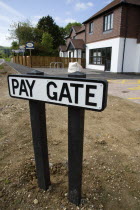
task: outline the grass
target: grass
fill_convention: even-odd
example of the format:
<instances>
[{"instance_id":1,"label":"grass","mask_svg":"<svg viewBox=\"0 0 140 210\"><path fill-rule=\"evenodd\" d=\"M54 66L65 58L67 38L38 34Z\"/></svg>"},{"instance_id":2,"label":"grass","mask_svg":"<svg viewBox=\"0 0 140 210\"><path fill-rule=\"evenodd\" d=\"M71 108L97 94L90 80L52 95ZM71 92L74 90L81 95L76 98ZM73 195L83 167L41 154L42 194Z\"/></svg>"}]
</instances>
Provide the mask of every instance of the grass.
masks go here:
<instances>
[{"instance_id":1,"label":"grass","mask_svg":"<svg viewBox=\"0 0 140 210\"><path fill-rule=\"evenodd\" d=\"M11 183L12 182L8 179L5 179L4 183L6 184L6 185Z\"/></svg>"},{"instance_id":2,"label":"grass","mask_svg":"<svg viewBox=\"0 0 140 210\"><path fill-rule=\"evenodd\" d=\"M11 60L11 58L4 58L5 61L10 62Z\"/></svg>"},{"instance_id":3,"label":"grass","mask_svg":"<svg viewBox=\"0 0 140 210\"><path fill-rule=\"evenodd\" d=\"M4 66L2 65L0 65L0 69L4 69Z\"/></svg>"},{"instance_id":4,"label":"grass","mask_svg":"<svg viewBox=\"0 0 140 210\"><path fill-rule=\"evenodd\" d=\"M3 75L7 74L7 70L5 70L3 65L0 65L0 77Z\"/></svg>"}]
</instances>

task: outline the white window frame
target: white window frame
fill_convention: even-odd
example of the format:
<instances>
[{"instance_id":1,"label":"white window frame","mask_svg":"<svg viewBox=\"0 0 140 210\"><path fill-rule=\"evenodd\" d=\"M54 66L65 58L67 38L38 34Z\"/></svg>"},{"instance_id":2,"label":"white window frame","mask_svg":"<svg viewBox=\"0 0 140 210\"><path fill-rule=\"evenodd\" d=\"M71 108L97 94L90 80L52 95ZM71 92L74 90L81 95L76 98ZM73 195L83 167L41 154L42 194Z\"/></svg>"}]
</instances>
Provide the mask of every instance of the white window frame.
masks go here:
<instances>
[{"instance_id":1,"label":"white window frame","mask_svg":"<svg viewBox=\"0 0 140 210\"><path fill-rule=\"evenodd\" d=\"M111 31L113 28L113 13L111 13L105 16L104 17L103 30L104 32L109 31Z\"/></svg>"},{"instance_id":2,"label":"white window frame","mask_svg":"<svg viewBox=\"0 0 140 210\"><path fill-rule=\"evenodd\" d=\"M92 34L93 32L93 22L90 22L89 25L89 34Z\"/></svg>"}]
</instances>

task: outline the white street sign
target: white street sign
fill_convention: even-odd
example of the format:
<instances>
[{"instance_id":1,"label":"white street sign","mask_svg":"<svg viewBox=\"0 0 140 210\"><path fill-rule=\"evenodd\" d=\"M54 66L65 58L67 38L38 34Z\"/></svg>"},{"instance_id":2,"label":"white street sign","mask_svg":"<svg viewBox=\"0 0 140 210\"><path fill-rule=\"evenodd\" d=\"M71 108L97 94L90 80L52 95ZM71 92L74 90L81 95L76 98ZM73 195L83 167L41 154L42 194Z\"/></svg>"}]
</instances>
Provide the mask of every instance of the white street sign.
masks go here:
<instances>
[{"instance_id":1,"label":"white street sign","mask_svg":"<svg viewBox=\"0 0 140 210\"><path fill-rule=\"evenodd\" d=\"M25 50L25 45L20 45L19 48L21 50Z\"/></svg>"},{"instance_id":2,"label":"white street sign","mask_svg":"<svg viewBox=\"0 0 140 210\"><path fill-rule=\"evenodd\" d=\"M107 81L86 79L70 78L57 77L45 76L33 76L9 75L8 77L9 91L11 97L33 100L43 101L49 103L61 105L72 106L79 107L87 109L91 109L97 111L101 111L106 107L107 95Z\"/></svg>"}]
</instances>

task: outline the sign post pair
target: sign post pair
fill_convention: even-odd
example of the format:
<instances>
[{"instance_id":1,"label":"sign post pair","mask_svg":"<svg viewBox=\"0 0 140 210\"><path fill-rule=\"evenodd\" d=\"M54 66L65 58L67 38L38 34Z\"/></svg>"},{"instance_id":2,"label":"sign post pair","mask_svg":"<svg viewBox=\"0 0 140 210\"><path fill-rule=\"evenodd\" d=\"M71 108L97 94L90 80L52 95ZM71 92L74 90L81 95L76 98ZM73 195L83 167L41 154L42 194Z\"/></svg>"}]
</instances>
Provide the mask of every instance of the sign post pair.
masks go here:
<instances>
[{"instance_id":1,"label":"sign post pair","mask_svg":"<svg viewBox=\"0 0 140 210\"><path fill-rule=\"evenodd\" d=\"M29 100L31 123L34 149L38 182L40 188L46 190L51 183L50 178L48 150L47 139L45 107L45 102L48 103L66 106L68 106L68 167L69 191L68 195L69 197L69 201L79 206L81 199L82 177L83 144L84 134L84 115L85 109L96 111L102 111L105 109L107 102L107 87L108 85L106 81L98 80L86 79L86 75L82 73L78 72L70 74L68 77L45 76L41 73L37 71L33 71L30 75L9 75L8 78L9 89L9 93L11 97L25 99Z\"/></svg>"}]
</instances>

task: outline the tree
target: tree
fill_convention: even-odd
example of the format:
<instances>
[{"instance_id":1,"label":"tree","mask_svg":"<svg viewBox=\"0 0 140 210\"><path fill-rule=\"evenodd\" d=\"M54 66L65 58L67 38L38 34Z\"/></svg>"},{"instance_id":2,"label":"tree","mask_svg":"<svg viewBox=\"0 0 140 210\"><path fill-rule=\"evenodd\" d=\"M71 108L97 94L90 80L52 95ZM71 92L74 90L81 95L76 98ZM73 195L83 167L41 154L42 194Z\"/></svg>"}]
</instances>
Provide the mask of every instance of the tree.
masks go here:
<instances>
[{"instance_id":1,"label":"tree","mask_svg":"<svg viewBox=\"0 0 140 210\"><path fill-rule=\"evenodd\" d=\"M72 26L82 26L82 24L78 22L74 22L72 23L68 23L65 27L66 34L69 35L71 30Z\"/></svg>"},{"instance_id":2,"label":"tree","mask_svg":"<svg viewBox=\"0 0 140 210\"><path fill-rule=\"evenodd\" d=\"M48 33L52 36L53 40L53 49L57 49L59 45L60 45L65 43L64 38L64 30L57 25L56 24L51 16L48 15L47 17L43 17L38 21L37 28L43 31L44 32Z\"/></svg>"},{"instance_id":3,"label":"tree","mask_svg":"<svg viewBox=\"0 0 140 210\"><path fill-rule=\"evenodd\" d=\"M17 41L13 41L11 44L11 49L19 49L19 45Z\"/></svg>"},{"instance_id":4,"label":"tree","mask_svg":"<svg viewBox=\"0 0 140 210\"><path fill-rule=\"evenodd\" d=\"M10 35L9 39L14 39L18 40L20 45L33 40L33 28L30 22L28 20L25 22L21 22L15 23L12 25L11 26L12 29L10 31L11 37Z\"/></svg>"},{"instance_id":5,"label":"tree","mask_svg":"<svg viewBox=\"0 0 140 210\"><path fill-rule=\"evenodd\" d=\"M45 51L47 55L51 55L51 54L53 50L53 40L52 36L48 33L44 32L42 36L42 42L41 43L44 48Z\"/></svg>"},{"instance_id":6,"label":"tree","mask_svg":"<svg viewBox=\"0 0 140 210\"><path fill-rule=\"evenodd\" d=\"M17 40L16 41L16 46L12 46L14 45L14 41L11 48L18 49L19 45L23 45L27 42L33 41L35 46L35 48L32 53L34 55L45 55L46 52L48 55L48 52L55 56L59 55L58 54L58 46L65 43L64 37L66 36L66 32L65 32L64 28L60 27L56 24L51 16L46 16L48 17L42 17L38 22L37 27L33 27L29 21L28 20L23 22L15 23L11 26L10 35L9 39ZM43 44L45 39L46 39L50 40L48 42L47 40L49 47L47 51L45 44ZM30 51L25 51L26 56L29 52ZM51 39L50 37L51 35Z\"/></svg>"},{"instance_id":7,"label":"tree","mask_svg":"<svg viewBox=\"0 0 140 210\"><path fill-rule=\"evenodd\" d=\"M36 43L41 43L42 39L43 31L37 28L33 28L33 36L32 41Z\"/></svg>"}]
</instances>

